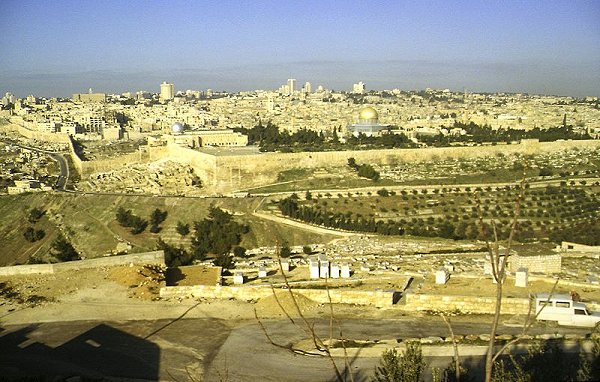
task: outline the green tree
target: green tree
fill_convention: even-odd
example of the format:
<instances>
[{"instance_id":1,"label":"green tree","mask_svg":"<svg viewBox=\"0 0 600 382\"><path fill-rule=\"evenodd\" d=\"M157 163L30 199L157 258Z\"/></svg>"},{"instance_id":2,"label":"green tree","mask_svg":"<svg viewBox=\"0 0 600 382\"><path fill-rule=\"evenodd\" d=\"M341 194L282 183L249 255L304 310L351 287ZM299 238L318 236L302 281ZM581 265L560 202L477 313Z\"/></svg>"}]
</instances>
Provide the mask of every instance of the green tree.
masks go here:
<instances>
[{"instance_id":1,"label":"green tree","mask_svg":"<svg viewBox=\"0 0 600 382\"><path fill-rule=\"evenodd\" d=\"M549 167L544 167L539 170L539 176L552 176L553 174L553 172L551 168Z\"/></svg>"},{"instance_id":2,"label":"green tree","mask_svg":"<svg viewBox=\"0 0 600 382\"><path fill-rule=\"evenodd\" d=\"M70 242L61 234L53 241L51 248L51 255L59 261L61 262L77 260L80 258L77 252Z\"/></svg>"},{"instance_id":3,"label":"green tree","mask_svg":"<svg viewBox=\"0 0 600 382\"><path fill-rule=\"evenodd\" d=\"M167 211L163 211L157 208L152 213L150 219L150 224L158 226L159 225L165 220L168 214L168 212Z\"/></svg>"},{"instance_id":4,"label":"green tree","mask_svg":"<svg viewBox=\"0 0 600 382\"><path fill-rule=\"evenodd\" d=\"M194 226L195 232L192 238L192 242L191 246L194 257L198 259L204 259L209 254L219 255L224 254L228 254L233 246L238 245L241 241L241 236L249 231L248 227L233 220L232 215L222 210L217 207L211 206L209 210L209 217L199 221L195 221Z\"/></svg>"},{"instance_id":5,"label":"green tree","mask_svg":"<svg viewBox=\"0 0 600 382\"><path fill-rule=\"evenodd\" d=\"M232 256L228 253L221 253L217 255L213 261L213 265L221 267L225 270L227 270L235 268L235 262Z\"/></svg>"},{"instance_id":6,"label":"green tree","mask_svg":"<svg viewBox=\"0 0 600 382\"><path fill-rule=\"evenodd\" d=\"M376 367L374 376L370 380L374 382L417 382L422 380L422 374L427 364L423 360L421 346L418 342L407 343L406 350L400 354L394 349L384 351L381 358L379 366Z\"/></svg>"},{"instance_id":7,"label":"green tree","mask_svg":"<svg viewBox=\"0 0 600 382\"><path fill-rule=\"evenodd\" d=\"M182 246L178 247L167 243L160 238L158 238L156 249L159 250L163 250L165 255L165 262L168 267L175 267L188 265L192 264L193 258Z\"/></svg>"},{"instance_id":8,"label":"green tree","mask_svg":"<svg viewBox=\"0 0 600 382\"><path fill-rule=\"evenodd\" d=\"M121 226L126 227L130 227L131 225L131 220L133 215L131 210L125 210L125 208L121 207L120 206L117 210L116 215L116 219Z\"/></svg>"},{"instance_id":9,"label":"green tree","mask_svg":"<svg viewBox=\"0 0 600 382\"><path fill-rule=\"evenodd\" d=\"M287 258L291 256L291 250L288 243L285 241L281 244L280 255L283 258Z\"/></svg>"},{"instance_id":10,"label":"green tree","mask_svg":"<svg viewBox=\"0 0 600 382\"><path fill-rule=\"evenodd\" d=\"M189 224L178 221L176 228L176 232L180 235L182 236L186 236L188 235L190 231L190 227Z\"/></svg>"},{"instance_id":11,"label":"green tree","mask_svg":"<svg viewBox=\"0 0 600 382\"><path fill-rule=\"evenodd\" d=\"M45 231L41 229L37 230L32 227L28 227L23 234L26 240L30 242L34 242L42 239L45 235Z\"/></svg>"},{"instance_id":12,"label":"green tree","mask_svg":"<svg viewBox=\"0 0 600 382\"><path fill-rule=\"evenodd\" d=\"M45 211L39 208L35 207L29 211L28 217L28 221L33 224L37 222L42 218L45 213Z\"/></svg>"},{"instance_id":13,"label":"green tree","mask_svg":"<svg viewBox=\"0 0 600 382\"><path fill-rule=\"evenodd\" d=\"M308 255L312 254L312 250L311 246L307 245L305 246L303 246L303 253L307 255Z\"/></svg>"},{"instance_id":14,"label":"green tree","mask_svg":"<svg viewBox=\"0 0 600 382\"><path fill-rule=\"evenodd\" d=\"M135 235L142 233L146 228L148 224L149 223L145 220L139 217L134 215L132 220L131 223L131 228L130 232Z\"/></svg>"},{"instance_id":15,"label":"green tree","mask_svg":"<svg viewBox=\"0 0 600 382\"><path fill-rule=\"evenodd\" d=\"M241 246L235 246L233 250L233 253L235 257L244 258L246 257L246 248L245 248Z\"/></svg>"}]
</instances>

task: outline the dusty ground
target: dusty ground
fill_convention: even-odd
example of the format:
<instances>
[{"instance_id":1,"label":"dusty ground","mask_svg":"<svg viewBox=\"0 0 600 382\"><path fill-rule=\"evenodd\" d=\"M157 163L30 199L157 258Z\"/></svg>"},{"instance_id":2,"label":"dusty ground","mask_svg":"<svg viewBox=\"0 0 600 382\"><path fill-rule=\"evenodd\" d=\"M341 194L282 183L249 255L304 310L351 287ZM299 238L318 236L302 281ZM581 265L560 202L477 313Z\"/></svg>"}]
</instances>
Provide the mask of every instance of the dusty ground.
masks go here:
<instances>
[{"instance_id":1,"label":"dusty ground","mask_svg":"<svg viewBox=\"0 0 600 382\"><path fill-rule=\"evenodd\" d=\"M231 300L185 299L158 299L159 288L166 283L156 268L140 266L120 266L94 269L86 269L75 272L59 272L49 275L28 275L5 277L0 278L0 324L17 324L39 322L85 320L128 320L174 318L184 315L189 318L217 318L227 320L255 320L255 308L260 318L277 318L284 315L273 296L257 302L247 302ZM381 309L373 307L357 307L350 305L340 305L335 307L336 315L352 317L379 318L393 318L402 314L396 309ZM297 300L303 313L309 316L321 316L329 313L329 307L299 296ZM180 280L185 282L202 281L213 284L215 275L213 270L199 273L196 267L184 267L183 272L191 277ZM287 293L281 293L278 297L283 307L294 316L297 316L293 302Z\"/></svg>"}]
</instances>

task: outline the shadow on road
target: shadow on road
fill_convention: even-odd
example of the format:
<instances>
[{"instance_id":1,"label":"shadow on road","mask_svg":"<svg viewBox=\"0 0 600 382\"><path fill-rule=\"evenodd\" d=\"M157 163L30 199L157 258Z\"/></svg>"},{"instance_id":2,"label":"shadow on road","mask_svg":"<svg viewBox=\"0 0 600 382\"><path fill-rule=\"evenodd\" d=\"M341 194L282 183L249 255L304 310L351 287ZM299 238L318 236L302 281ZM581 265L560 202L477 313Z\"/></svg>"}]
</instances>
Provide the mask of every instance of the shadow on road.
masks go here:
<instances>
[{"instance_id":1,"label":"shadow on road","mask_svg":"<svg viewBox=\"0 0 600 382\"><path fill-rule=\"evenodd\" d=\"M3 381L28 379L53 380L48 377L61 379L76 376L87 378L120 378L154 380L159 380L160 352L158 345L105 324L100 324L76 336L70 340L56 347L52 347L34 340L32 334L39 326L32 325L15 330L0 330L0 374Z\"/></svg>"}]
</instances>

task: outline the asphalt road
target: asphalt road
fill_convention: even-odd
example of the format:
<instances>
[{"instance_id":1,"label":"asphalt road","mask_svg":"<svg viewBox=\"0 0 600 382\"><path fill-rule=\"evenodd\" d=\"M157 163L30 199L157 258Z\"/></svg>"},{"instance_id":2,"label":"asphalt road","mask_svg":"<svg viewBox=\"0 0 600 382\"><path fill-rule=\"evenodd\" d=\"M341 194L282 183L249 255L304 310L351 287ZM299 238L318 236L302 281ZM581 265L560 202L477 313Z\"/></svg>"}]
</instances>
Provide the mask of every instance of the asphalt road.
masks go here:
<instances>
[{"instance_id":1,"label":"asphalt road","mask_svg":"<svg viewBox=\"0 0 600 382\"><path fill-rule=\"evenodd\" d=\"M300 355L270 344L256 321L233 322L214 319L191 319L107 322L89 321L60 322L0 327L0 375L7 378L41 376L85 376L91 378L111 377L144 380L189 380L188 372L198 380L220 381L226 374L230 381L328 381L333 377L331 364L321 356ZM405 317L392 320L344 319L341 324L344 337L356 340L392 339L412 337L447 336L447 329L438 317ZM288 320L272 320L263 323L274 341L285 346L309 338L304 332ZM377 351L369 356L352 357L349 361L357 381L367 380L378 361ZM489 324L468 322L455 319L452 325L456 334L481 334L489 331ZM580 329L538 327L531 332L586 333ZM315 327L320 336L326 338L329 332L327 319L317 321ZM500 333L518 333L521 328L501 326ZM446 366L448 359L440 359L430 364ZM337 358L337 363L343 371L344 358ZM337 326L335 335L340 334Z\"/></svg>"},{"instance_id":2,"label":"asphalt road","mask_svg":"<svg viewBox=\"0 0 600 382\"><path fill-rule=\"evenodd\" d=\"M56 153L52 153L48 152L49 156L56 162L58 163L60 169L60 173L57 181L54 187L55 189L64 191L69 177L69 173L68 164L66 158L62 154Z\"/></svg>"}]
</instances>

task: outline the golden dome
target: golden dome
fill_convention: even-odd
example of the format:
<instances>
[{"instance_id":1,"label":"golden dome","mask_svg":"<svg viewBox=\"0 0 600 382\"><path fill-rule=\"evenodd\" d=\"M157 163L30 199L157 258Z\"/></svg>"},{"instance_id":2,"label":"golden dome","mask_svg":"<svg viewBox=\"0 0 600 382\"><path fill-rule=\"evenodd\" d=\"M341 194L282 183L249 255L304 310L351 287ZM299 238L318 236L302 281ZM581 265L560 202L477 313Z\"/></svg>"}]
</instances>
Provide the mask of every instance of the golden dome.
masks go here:
<instances>
[{"instance_id":1,"label":"golden dome","mask_svg":"<svg viewBox=\"0 0 600 382\"><path fill-rule=\"evenodd\" d=\"M359 120L372 120L377 121L378 119L378 114L376 110L371 107L364 107L366 108L362 108L359 112Z\"/></svg>"}]
</instances>

